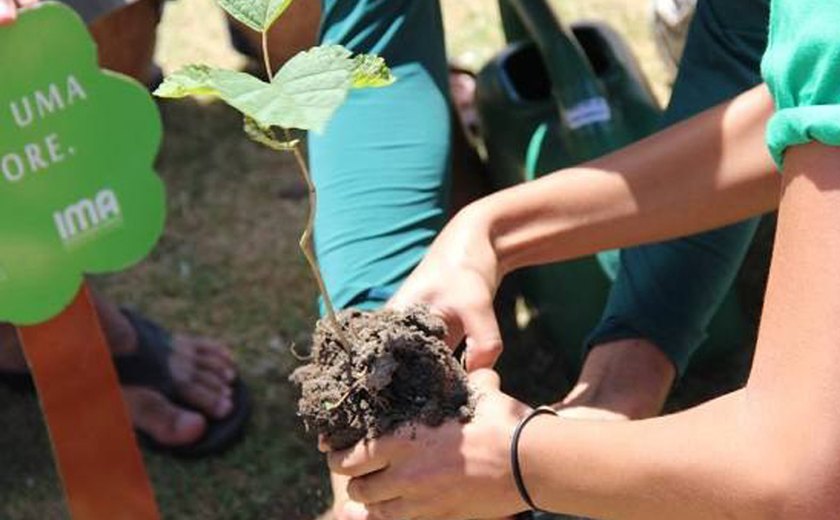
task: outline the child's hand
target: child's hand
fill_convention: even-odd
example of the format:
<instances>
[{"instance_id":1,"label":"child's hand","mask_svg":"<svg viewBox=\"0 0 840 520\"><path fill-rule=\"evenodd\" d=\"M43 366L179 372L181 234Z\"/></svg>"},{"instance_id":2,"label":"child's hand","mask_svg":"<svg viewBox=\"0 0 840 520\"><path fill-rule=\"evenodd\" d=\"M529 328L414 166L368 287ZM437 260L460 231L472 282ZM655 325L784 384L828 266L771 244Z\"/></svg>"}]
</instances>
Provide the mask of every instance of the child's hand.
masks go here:
<instances>
[{"instance_id":1,"label":"child's hand","mask_svg":"<svg viewBox=\"0 0 840 520\"><path fill-rule=\"evenodd\" d=\"M462 339L466 339L466 367L468 371L492 367L502 350L502 341L493 306L493 301L501 276L501 269L493 247L491 233L486 217L472 206L461 211L438 236L422 261L388 304L392 307L402 308L419 303L428 305L432 313L439 316L446 322L449 334L448 342L453 349Z\"/></svg>"},{"instance_id":2,"label":"child's hand","mask_svg":"<svg viewBox=\"0 0 840 520\"><path fill-rule=\"evenodd\" d=\"M36 4L39 0L0 0L0 25L4 25L12 23L17 18L17 9L20 7L27 7Z\"/></svg>"}]
</instances>

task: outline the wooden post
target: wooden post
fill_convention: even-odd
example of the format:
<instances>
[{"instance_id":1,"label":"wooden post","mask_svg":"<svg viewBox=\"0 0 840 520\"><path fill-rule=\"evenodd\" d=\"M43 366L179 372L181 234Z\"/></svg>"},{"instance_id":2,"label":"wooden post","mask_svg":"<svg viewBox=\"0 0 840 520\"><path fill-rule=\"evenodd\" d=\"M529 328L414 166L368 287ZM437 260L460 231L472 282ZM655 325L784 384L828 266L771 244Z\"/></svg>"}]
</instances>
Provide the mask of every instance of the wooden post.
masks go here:
<instances>
[{"instance_id":1,"label":"wooden post","mask_svg":"<svg viewBox=\"0 0 840 520\"><path fill-rule=\"evenodd\" d=\"M124 401L108 347L87 287L83 286L71 305L58 316L42 324L18 328L18 333L36 385L71 514L74 520L158 520L160 516Z\"/></svg>"}]
</instances>

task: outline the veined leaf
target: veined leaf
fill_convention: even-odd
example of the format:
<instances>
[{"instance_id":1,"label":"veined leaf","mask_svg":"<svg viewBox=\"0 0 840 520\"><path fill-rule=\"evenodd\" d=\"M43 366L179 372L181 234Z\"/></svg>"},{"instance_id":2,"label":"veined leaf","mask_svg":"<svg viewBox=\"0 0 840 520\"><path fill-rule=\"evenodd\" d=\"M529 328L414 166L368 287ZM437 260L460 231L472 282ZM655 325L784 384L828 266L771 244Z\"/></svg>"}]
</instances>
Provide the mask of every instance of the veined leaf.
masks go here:
<instances>
[{"instance_id":1,"label":"veined leaf","mask_svg":"<svg viewBox=\"0 0 840 520\"><path fill-rule=\"evenodd\" d=\"M321 131L337 109L344 101L351 86L352 62L349 51L340 47L318 47L293 57L279 72L270 84L246 73L212 68L205 66L189 66L168 77L155 93L161 97L177 98L193 95L204 95L218 97L255 121L260 127L267 128L274 126L307 130Z\"/></svg>"},{"instance_id":2,"label":"veined leaf","mask_svg":"<svg viewBox=\"0 0 840 520\"><path fill-rule=\"evenodd\" d=\"M289 6L293 0L218 0L219 3L226 12L239 21L258 32L263 32L267 31Z\"/></svg>"},{"instance_id":3,"label":"veined leaf","mask_svg":"<svg viewBox=\"0 0 840 520\"><path fill-rule=\"evenodd\" d=\"M381 58L364 55L353 57L351 52L340 46L322 46L300 53L288 61L277 73L269 84L249 74L197 65L189 66L166 78L154 94L160 97L178 98L193 95L217 96L253 120L258 127L265 129L275 126L320 132L345 100L350 89L385 85L394 80Z\"/></svg>"},{"instance_id":4,"label":"veined leaf","mask_svg":"<svg viewBox=\"0 0 840 520\"><path fill-rule=\"evenodd\" d=\"M373 54L361 54L353 57L354 67L352 77L352 84L353 88L362 88L383 87L392 84L395 80L384 59L377 55Z\"/></svg>"}]
</instances>

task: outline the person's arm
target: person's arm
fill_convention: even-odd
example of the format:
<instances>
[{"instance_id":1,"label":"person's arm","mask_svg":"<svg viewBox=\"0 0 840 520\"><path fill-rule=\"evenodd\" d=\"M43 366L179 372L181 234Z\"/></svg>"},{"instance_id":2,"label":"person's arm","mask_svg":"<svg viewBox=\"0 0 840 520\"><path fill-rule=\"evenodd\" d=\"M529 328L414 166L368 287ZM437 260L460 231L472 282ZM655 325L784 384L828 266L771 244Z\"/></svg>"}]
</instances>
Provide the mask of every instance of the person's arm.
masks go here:
<instances>
[{"instance_id":1,"label":"person's arm","mask_svg":"<svg viewBox=\"0 0 840 520\"><path fill-rule=\"evenodd\" d=\"M454 342L467 335L469 368L492 366L502 345L492 310L492 299L501 276L520 267L573 258L606 249L666 239L729 224L773 209L778 203L779 178L774 164L764 145L764 127L774 108L766 88L762 85L722 105L603 158L490 195L463 209L445 229L391 303L398 306L410 302L426 302L448 322Z\"/></svg>"},{"instance_id":2,"label":"person's arm","mask_svg":"<svg viewBox=\"0 0 840 520\"><path fill-rule=\"evenodd\" d=\"M840 359L836 323L840 310L840 212L840 149L812 143L788 151L777 239L754 368L746 388L689 411L662 418L626 423L594 423L541 416L529 423L520 441L521 466L526 487L539 508L593 517L621 519L699 519L832 518L840 504L840 413ZM508 514L525 508L515 490L507 460L511 430L523 410L486 386L475 420L467 425L449 424L440 429L418 428L413 438L397 436L373 441L348 452L331 454L331 468L354 477L349 489L352 497L369 504L367 518L461 518Z\"/></svg>"},{"instance_id":3,"label":"person's arm","mask_svg":"<svg viewBox=\"0 0 840 520\"><path fill-rule=\"evenodd\" d=\"M525 478L537 503L550 510L570 510L591 516L615 518L827 518L836 513L840 496L836 491L840 479L840 367L836 321L840 311L840 189L840 149L814 144L789 150L776 244L755 363L746 389L688 412L661 419L625 425L564 424L557 420L543 420L532 425L523 438ZM583 472L574 472L575 467L588 468Z\"/></svg>"}]
</instances>

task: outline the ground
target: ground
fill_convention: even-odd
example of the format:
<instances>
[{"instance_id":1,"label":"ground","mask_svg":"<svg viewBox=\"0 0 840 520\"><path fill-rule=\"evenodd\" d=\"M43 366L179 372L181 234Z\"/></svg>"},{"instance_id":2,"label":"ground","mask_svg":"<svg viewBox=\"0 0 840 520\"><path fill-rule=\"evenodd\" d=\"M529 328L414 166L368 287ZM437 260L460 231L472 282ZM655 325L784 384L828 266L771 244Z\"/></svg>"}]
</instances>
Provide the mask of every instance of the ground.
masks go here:
<instances>
[{"instance_id":1,"label":"ground","mask_svg":"<svg viewBox=\"0 0 840 520\"><path fill-rule=\"evenodd\" d=\"M322 510L328 498L324 469L312 438L305 434L294 412L295 392L286 379L298 363L288 350L291 343L306 346L315 317L315 289L297 249L297 239L306 214L306 199L289 157L264 150L242 137L240 117L220 104L183 101L160 104L167 134L157 168L168 186L169 218L165 235L149 259L129 272L96 281L96 286L116 300L130 304L172 327L221 337L234 348L243 376L252 388L257 405L253 423L244 444L219 460L185 463L150 455L146 457L165 519L258 519L309 520ZM0 391L3 427L0 431L0 518L12 520L67 518L43 425L34 399L23 399ZM229 47L221 15L210 0L180 0L167 4L157 59L167 71L191 61L239 67L246 62ZM555 1L565 20L582 17L606 19L629 39L662 100L668 95L663 71L648 33L648 2L633 0ZM462 64L476 68L503 45L495 0L443 0L448 29L450 51Z\"/></svg>"}]
</instances>

